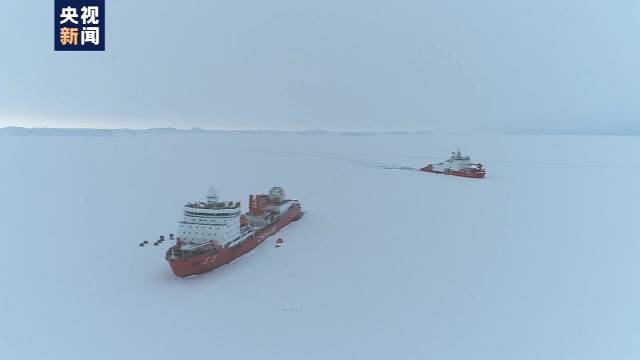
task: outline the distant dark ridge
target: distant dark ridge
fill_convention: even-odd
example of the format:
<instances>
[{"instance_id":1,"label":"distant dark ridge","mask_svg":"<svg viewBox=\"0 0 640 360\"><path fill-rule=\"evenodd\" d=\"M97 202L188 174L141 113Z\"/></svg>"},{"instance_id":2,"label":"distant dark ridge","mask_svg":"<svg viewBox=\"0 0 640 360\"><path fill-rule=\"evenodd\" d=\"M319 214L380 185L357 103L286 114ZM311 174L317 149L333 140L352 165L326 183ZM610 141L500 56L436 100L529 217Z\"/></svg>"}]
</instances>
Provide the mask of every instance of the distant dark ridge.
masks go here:
<instances>
[{"instance_id":1,"label":"distant dark ridge","mask_svg":"<svg viewBox=\"0 0 640 360\"><path fill-rule=\"evenodd\" d=\"M22 136L112 136L118 134L135 134L135 131L128 129L101 129L79 128L33 128L11 127L0 128L0 133Z\"/></svg>"},{"instance_id":2,"label":"distant dark ridge","mask_svg":"<svg viewBox=\"0 0 640 360\"><path fill-rule=\"evenodd\" d=\"M121 129L107 129L85 128L34 128L12 127L6 127L4 128L0 128L0 133L22 136L106 136L134 135L143 134L170 134L188 132L197 132L202 129L196 129L184 130L172 128L134 129L129 129L125 128Z\"/></svg>"},{"instance_id":3,"label":"distant dark ridge","mask_svg":"<svg viewBox=\"0 0 640 360\"><path fill-rule=\"evenodd\" d=\"M0 134L7 134L21 136L95 136L99 137L110 136L139 135L151 135L190 134L213 133L263 134L265 133L274 134L315 135L368 136L387 134L409 134L413 135L430 134L435 134L435 132L427 131L417 131L413 132L403 131L332 131L316 129L296 131L282 130L207 130L195 127L190 129L179 129L170 127L160 128L138 129L127 129L129 128L115 129L77 128L35 128L13 127L0 128Z\"/></svg>"}]
</instances>

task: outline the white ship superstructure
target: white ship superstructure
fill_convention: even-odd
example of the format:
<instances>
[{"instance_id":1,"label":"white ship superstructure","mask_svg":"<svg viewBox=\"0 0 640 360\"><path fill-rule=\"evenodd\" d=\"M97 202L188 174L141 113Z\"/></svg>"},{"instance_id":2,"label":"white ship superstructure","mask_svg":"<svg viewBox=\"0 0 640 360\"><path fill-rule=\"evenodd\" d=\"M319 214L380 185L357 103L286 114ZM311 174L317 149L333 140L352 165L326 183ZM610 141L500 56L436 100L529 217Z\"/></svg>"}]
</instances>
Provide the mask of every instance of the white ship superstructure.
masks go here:
<instances>
[{"instance_id":1,"label":"white ship superstructure","mask_svg":"<svg viewBox=\"0 0 640 360\"><path fill-rule=\"evenodd\" d=\"M450 158L446 161L435 164L432 165L434 172L443 172L445 173L449 171L462 171L470 168L470 156L463 156L458 148L456 152L452 152Z\"/></svg>"},{"instance_id":2,"label":"white ship superstructure","mask_svg":"<svg viewBox=\"0 0 640 360\"><path fill-rule=\"evenodd\" d=\"M464 157L458 148L457 151L453 152L448 160L434 164L430 164L420 169L422 171L442 174L459 176L473 178L484 178L486 171L481 163L471 163L469 155Z\"/></svg>"},{"instance_id":3,"label":"white ship superstructure","mask_svg":"<svg viewBox=\"0 0 640 360\"><path fill-rule=\"evenodd\" d=\"M206 202L199 202L189 203L184 206L184 215L183 219L178 226L178 237L181 245L180 250L191 250L200 246L214 242L220 246L233 246L235 243L240 242L251 236L255 233L254 227L248 224L241 227L240 221L241 213L240 202L219 202L215 189L211 188Z\"/></svg>"}]
</instances>

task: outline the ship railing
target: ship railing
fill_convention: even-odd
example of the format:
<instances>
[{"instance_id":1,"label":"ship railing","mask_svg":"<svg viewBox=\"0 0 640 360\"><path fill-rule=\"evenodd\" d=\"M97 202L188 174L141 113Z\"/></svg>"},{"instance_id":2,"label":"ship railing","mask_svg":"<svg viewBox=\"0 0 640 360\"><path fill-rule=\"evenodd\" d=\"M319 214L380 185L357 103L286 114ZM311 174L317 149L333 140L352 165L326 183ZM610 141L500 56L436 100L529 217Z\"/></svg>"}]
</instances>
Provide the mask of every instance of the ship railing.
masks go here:
<instances>
[{"instance_id":1,"label":"ship railing","mask_svg":"<svg viewBox=\"0 0 640 360\"><path fill-rule=\"evenodd\" d=\"M192 247L187 250L180 249L179 252L188 252L190 253L203 251L208 250L217 250L218 247L216 243L212 241L208 241L208 242L196 245Z\"/></svg>"},{"instance_id":2,"label":"ship railing","mask_svg":"<svg viewBox=\"0 0 640 360\"><path fill-rule=\"evenodd\" d=\"M241 235L245 234L252 231L255 228L254 225L249 224L251 225L246 225L241 228Z\"/></svg>"},{"instance_id":3,"label":"ship railing","mask_svg":"<svg viewBox=\"0 0 640 360\"><path fill-rule=\"evenodd\" d=\"M216 210L223 209L235 209L240 207L240 202L225 202L211 203L207 203L200 201L195 202L190 202L185 205L188 207L200 209L212 209Z\"/></svg>"},{"instance_id":4,"label":"ship railing","mask_svg":"<svg viewBox=\"0 0 640 360\"><path fill-rule=\"evenodd\" d=\"M173 247L169 248L168 251L167 255L169 255L169 250L170 252L171 258L175 259L179 259L185 257L185 255L192 255L211 251L215 253L218 250L217 247L212 246L212 247L206 249L202 247L194 248L187 250L183 250L181 249L177 250Z\"/></svg>"},{"instance_id":5,"label":"ship railing","mask_svg":"<svg viewBox=\"0 0 640 360\"><path fill-rule=\"evenodd\" d=\"M245 231L239 236L235 239L225 244L224 247L229 248L234 248L239 246L240 245L250 237L249 231Z\"/></svg>"}]
</instances>

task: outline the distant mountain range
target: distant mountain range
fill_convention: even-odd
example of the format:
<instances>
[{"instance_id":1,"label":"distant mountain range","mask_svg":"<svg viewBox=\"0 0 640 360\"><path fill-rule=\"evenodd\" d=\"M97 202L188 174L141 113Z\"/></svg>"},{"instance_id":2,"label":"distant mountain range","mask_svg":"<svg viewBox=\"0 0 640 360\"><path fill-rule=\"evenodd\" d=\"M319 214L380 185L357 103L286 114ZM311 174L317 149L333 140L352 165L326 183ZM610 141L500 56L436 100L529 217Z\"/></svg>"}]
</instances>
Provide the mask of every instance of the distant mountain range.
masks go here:
<instances>
[{"instance_id":1,"label":"distant mountain range","mask_svg":"<svg viewBox=\"0 0 640 360\"><path fill-rule=\"evenodd\" d=\"M411 131L332 131L317 129L296 131L278 130L207 130L195 127L190 129L180 129L169 127L162 128L134 129L123 128L117 129L77 128L35 128L13 127L0 128L0 134L6 134L22 136L123 136L127 135L186 134L219 133L232 133L253 134L268 133L283 134L306 135L331 135L354 136L371 136L385 134L410 134L414 135L429 134L434 134L435 132L426 130L410 132Z\"/></svg>"}]
</instances>

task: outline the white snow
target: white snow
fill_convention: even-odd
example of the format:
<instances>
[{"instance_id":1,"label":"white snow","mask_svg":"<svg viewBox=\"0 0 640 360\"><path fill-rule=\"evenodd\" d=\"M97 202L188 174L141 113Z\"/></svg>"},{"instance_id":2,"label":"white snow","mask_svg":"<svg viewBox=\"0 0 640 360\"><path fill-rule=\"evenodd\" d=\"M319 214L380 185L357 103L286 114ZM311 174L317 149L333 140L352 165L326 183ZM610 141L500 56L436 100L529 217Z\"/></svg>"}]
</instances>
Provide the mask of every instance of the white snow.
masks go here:
<instances>
[{"instance_id":1,"label":"white snow","mask_svg":"<svg viewBox=\"0 0 640 360\"><path fill-rule=\"evenodd\" d=\"M640 208L640 138L631 137L475 135L388 135L368 136L208 133L106 137L41 137L0 135L0 234L3 238L0 265L0 359L534 359L637 359L640 355L639 237L636 223ZM220 189L220 199L241 201L246 211L248 195L282 185L289 196L301 200L307 215L249 254L214 272L182 280L173 276L163 256L168 244L139 248L138 242L176 231L183 203L205 197L210 184ZM456 147L488 167L487 179L477 180L376 167L417 167L445 159ZM286 240L282 247L275 248L276 237Z\"/></svg>"}]
</instances>

